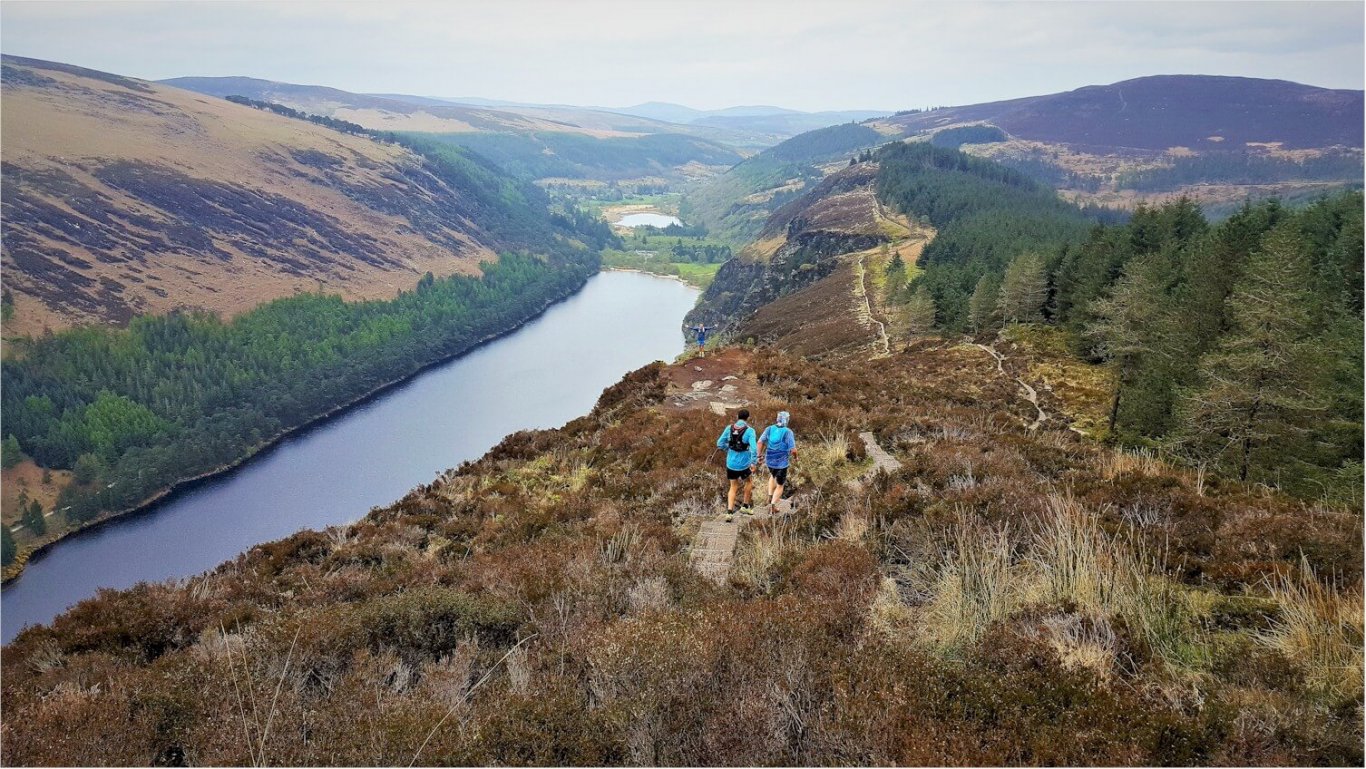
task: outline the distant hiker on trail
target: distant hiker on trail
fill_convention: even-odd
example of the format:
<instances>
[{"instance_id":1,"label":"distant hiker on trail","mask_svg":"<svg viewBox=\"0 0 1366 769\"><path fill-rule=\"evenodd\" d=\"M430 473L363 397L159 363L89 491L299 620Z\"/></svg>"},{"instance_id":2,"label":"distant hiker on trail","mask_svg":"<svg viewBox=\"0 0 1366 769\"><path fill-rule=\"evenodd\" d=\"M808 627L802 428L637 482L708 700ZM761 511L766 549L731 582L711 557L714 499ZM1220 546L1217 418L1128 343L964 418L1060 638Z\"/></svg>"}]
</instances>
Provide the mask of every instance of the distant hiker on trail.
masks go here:
<instances>
[{"instance_id":1,"label":"distant hiker on trail","mask_svg":"<svg viewBox=\"0 0 1366 769\"><path fill-rule=\"evenodd\" d=\"M705 324L698 324L689 329L695 333L695 339L698 346L700 357L705 357L705 346L709 329Z\"/></svg>"},{"instance_id":2,"label":"distant hiker on trail","mask_svg":"<svg viewBox=\"0 0 1366 769\"><path fill-rule=\"evenodd\" d=\"M717 449L728 449L726 464L729 486L726 519L728 523L733 520L740 483L744 481L744 489L742 511L752 515L752 500L753 480L752 476L758 453L755 430L746 423L750 412L746 409L740 409L737 421L724 429L717 441Z\"/></svg>"},{"instance_id":3,"label":"distant hiker on trail","mask_svg":"<svg viewBox=\"0 0 1366 769\"><path fill-rule=\"evenodd\" d=\"M778 503L782 496L791 459L796 457L795 433L788 427L790 416L787 411L779 411L775 423L764 430L759 441L759 451L765 453L765 464L769 471L768 490L772 512L776 513Z\"/></svg>"}]
</instances>

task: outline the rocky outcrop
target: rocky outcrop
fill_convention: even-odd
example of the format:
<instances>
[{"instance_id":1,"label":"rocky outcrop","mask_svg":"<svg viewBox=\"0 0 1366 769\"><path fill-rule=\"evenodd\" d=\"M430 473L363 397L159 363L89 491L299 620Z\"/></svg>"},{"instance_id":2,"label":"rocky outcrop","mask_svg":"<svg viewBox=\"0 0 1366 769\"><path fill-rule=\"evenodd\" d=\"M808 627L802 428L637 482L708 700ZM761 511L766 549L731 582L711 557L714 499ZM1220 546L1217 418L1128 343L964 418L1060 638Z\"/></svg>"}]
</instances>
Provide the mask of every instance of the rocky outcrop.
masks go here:
<instances>
[{"instance_id":1,"label":"rocky outcrop","mask_svg":"<svg viewBox=\"0 0 1366 769\"><path fill-rule=\"evenodd\" d=\"M769 220L759 239L738 257L723 265L695 308L686 318L686 324L705 323L725 332L734 329L763 306L824 279L835 270L842 255L872 248L890 239L879 227L873 185L878 167L873 163L864 163L833 173L806 195L778 209Z\"/></svg>"}]
</instances>

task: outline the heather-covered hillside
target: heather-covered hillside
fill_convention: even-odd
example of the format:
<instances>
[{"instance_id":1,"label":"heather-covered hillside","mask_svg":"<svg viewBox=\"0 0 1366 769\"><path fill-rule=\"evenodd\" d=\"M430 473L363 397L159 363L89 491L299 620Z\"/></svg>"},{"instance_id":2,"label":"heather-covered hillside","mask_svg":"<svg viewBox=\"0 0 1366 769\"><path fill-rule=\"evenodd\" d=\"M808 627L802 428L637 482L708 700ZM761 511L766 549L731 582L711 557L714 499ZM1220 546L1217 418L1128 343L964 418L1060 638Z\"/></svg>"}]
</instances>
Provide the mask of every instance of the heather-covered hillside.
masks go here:
<instances>
[{"instance_id":1,"label":"heather-covered hillside","mask_svg":"<svg viewBox=\"0 0 1366 769\"><path fill-rule=\"evenodd\" d=\"M195 307L234 316L268 300L321 288L355 299L393 298L424 275L479 274L479 264L512 249L543 253L560 248L543 195L483 160L452 148L427 154L190 92L62 64L6 56L4 60L4 249L6 332L33 335L89 322L124 324L136 316Z\"/></svg>"},{"instance_id":2,"label":"heather-covered hillside","mask_svg":"<svg viewBox=\"0 0 1366 769\"><path fill-rule=\"evenodd\" d=\"M905 113L884 120L912 134L939 129L946 124L988 122L1019 139L1082 146L1160 150L1176 147L1225 149L1256 143L1276 143L1287 149L1363 146L1363 95L1361 91L1326 89L1286 81L1230 77L1178 75L1145 77L1107 85L1090 86L1062 93L984 104Z\"/></svg>"},{"instance_id":3,"label":"heather-covered hillside","mask_svg":"<svg viewBox=\"0 0 1366 769\"><path fill-rule=\"evenodd\" d=\"M183 586L145 586L88 600L49 627L26 631L4 652L4 763L571 764L1355 764L1361 762L1361 510L1299 501L1167 463L1151 455L1102 448L1066 428L1086 403L1085 376L1040 337L1017 336L986 349L943 341L920 342L859 365L827 366L772 352L736 350L636 372L605 392L595 412L558 430L516 434L485 456L349 526L267 544ZM791 509L742 520L733 553L719 567L697 548L717 515L718 471L712 446L725 418L710 410L745 402L765 424L777 408L791 409L802 446ZM872 446L891 452L894 470L874 471ZM1044 420L1020 390L1016 377L1037 387Z\"/></svg>"},{"instance_id":4,"label":"heather-covered hillside","mask_svg":"<svg viewBox=\"0 0 1366 769\"><path fill-rule=\"evenodd\" d=\"M1212 215L1227 216L1247 199L1275 198L1302 203L1330 191L1362 185L1362 91L1319 88L1285 81L1248 78L1176 75L1146 77L1109 85L1090 86L1062 93L965 106L903 111L892 116L805 133L743 162L723 175L699 183L688 199L697 219L718 232L744 239L753 236L762 222L782 204L861 151L895 140L931 143L997 161L1059 191L1072 201L1127 209L1189 195Z\"/></svg>"},{"instance_id":5,"label":"heather-covered hillside","mask_svg":"<svg viewBox=\"0 0 1366 769\"><path fill-rule=\"evenodd\" d=\"M359 94L321 86L303 85L242 77L178 77L160 83L219 97L243 97L283 105L300 111L355 123L371 130L423 135L445 144L473 149L523 179L559 179L623 180L643 178L677 180L701 174L718 173L743 158L733 147L747 145L749 136L715 127L684 125L598 109L568 106L502 104L492 107L441 100Z\"/></svg>"}]
</instances>

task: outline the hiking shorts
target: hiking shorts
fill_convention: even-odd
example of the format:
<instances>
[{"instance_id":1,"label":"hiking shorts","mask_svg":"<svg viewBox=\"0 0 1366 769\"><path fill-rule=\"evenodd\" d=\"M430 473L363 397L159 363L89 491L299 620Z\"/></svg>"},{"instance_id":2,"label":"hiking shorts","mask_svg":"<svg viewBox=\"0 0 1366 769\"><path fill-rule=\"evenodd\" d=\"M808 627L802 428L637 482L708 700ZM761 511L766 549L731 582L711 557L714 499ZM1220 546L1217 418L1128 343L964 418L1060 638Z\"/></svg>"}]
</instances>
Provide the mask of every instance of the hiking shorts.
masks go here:
<instances>
[{"instance_id":1,"label":"hiking shorts","mask_svg":"<svg viewBox=\"0 0 1366 769\"><path fill-rule=\"evenodd\" d=\"M768 467L768 469L771 476L778 485L785 485L789 467L777 468Z\"/></svg>"},{"instance_id":2,"label":"hiking shorts","mask_svg":"<svg viewBox=\"0 0 1366 769\"><path fill-rule=\"evenodd\" d=\"M727 479L732 481L737 480L746 480L750 478L751 474L751 469L747 467L741 470L733 470L727 467Z\"/></svg>"}]
</instances>

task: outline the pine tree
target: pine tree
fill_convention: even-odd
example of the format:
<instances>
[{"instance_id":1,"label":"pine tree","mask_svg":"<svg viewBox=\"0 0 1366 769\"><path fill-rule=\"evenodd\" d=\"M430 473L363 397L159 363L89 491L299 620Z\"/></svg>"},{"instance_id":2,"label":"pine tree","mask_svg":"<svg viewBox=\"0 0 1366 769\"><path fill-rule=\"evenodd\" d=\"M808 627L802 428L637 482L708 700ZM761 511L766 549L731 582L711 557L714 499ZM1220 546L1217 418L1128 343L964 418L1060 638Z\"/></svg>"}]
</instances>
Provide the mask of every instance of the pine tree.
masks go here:
<instances>
[{"instance_id":1,"label":"pine tree","mask_svg":"<svg viewBox=\"0 0 1366 769\"><path fill-rule=\"evenodd\" d=\"M1145 357L1161 354L1161 338L1165 325L1164 306L1169 266L1167 260L1157 255L1137 257L1127 265L1122 276L1111 289L1109 295L1091 302L1088 313L1095 318L1086 331L1095 342L1098 350L1115 368L1115 385L1109 412L1109 430L1113 434L1118 423L1121 404L1127 389L1133 384Z\"/></svg>"},{"instance_id":2,"label":"pine tree","mask_svg":"<svg viewBox=\"0 0 1366 769\"><path fill-rule=\"evenodd\" d=\"M921 285L913 293L907 305L906 313L909 331L914 334L927 334L935 328L937 311L933 296Z\"/></svg>"},{"instance_id":3,"label":"pine tree","mask_svg":"<svg viewBox=\"0 0 1366 769\"><path fill-rule=\"evenodd\" d=\"M1007 322L1034 322L1042 320L1042 312L1047 295L1047 281L1044 263L1039 254L1025 253L1016 257L1009 265L1002 281L998 306L1003 320Z\"/></svg>"},{"instance_id":4,"label":"pine tree","mask_svg":"<svg viewBox=\"0 0 1366 769\"><path fill-rule=\"evenodd\" d=\"M0 442L0 464L5 468L9 468L18 464L24 457L19 443L16 437L12 433Z\"/></svg>"},{"instance_id":5,"label":"pine tree","mask_svg":"<svg viewBox=\"0 0 1366 769\"><path fill-rule=\"evenodd\" d=\"M906 275L906 270L904 261L901 256L900 252L893 252L886 269L888 295L894 295L905 285ZM882 248L883 257L887 256L888 247L884 244Z\"/></svg>"},{"instance_id":6,"label":"pine tree","mask_svg":"<svg viewBox=\"0 0 1366 769\"><path fill-rule=\"evenodd\" d=\"M0 524L0 564L7 566L14 562L17 554L17 547L9 526Z\"/></svg>"},{"instance_id":7,"label":"pine tree","mask_svg":"<svg viewBox=\"0 0 1366 769\"><path fill-rule=\"evenodd\" d=\"M1324 403L1316 387L1322 363L1310 332L1315 298L1309 289L1313 268L1293 227L1281 225L1271 232L1251 259L1229 298L1231 327L1215 348L1199 360L1200 386L1185 393L1180 410L1180 443L1234 472L1240 480L1275 480L1278 472L1300 458L1300 449Z\"/></svg>"},{"instance_id":8,"label":"pine tree","mask_svg":"<svg viewBox=\"0 0 1366 769\"><path fill-rule=\"evenodd\" d=\"M43 536L46 532L46 524L41 503L37 500L33 500L26 508L22 517L22 521L26 529L35 536Z\"/></svg>"},{"instance_id":9,"label":"pine tree","mask_svg":"<svg viewBox=\"0 0 1366 769\"><path fill-rule=\"evenodd\" d=\"M978 281L969 302L969 318L972 330L976 333L981 333L996 326L998 302L1001 288L1001 279L999 275L993 272L985 272Z\"/></svg>"}]
</instances>

